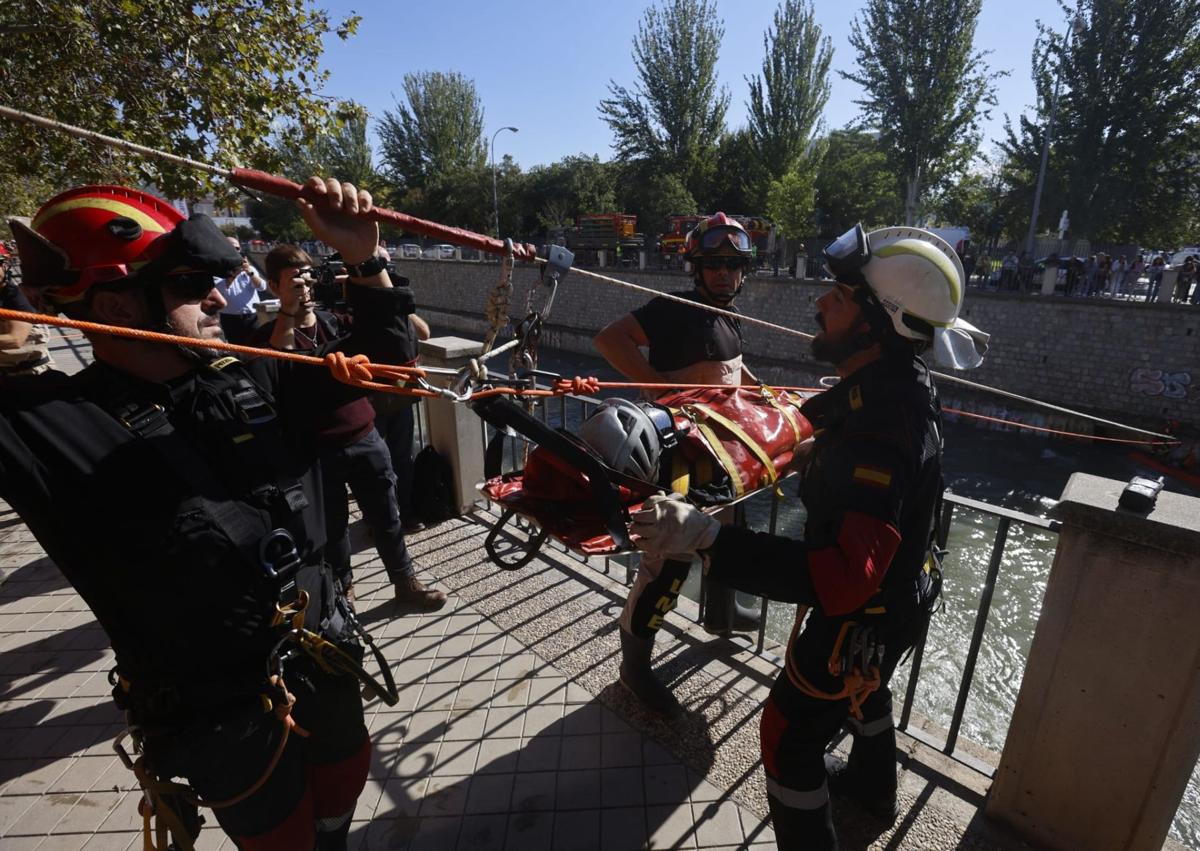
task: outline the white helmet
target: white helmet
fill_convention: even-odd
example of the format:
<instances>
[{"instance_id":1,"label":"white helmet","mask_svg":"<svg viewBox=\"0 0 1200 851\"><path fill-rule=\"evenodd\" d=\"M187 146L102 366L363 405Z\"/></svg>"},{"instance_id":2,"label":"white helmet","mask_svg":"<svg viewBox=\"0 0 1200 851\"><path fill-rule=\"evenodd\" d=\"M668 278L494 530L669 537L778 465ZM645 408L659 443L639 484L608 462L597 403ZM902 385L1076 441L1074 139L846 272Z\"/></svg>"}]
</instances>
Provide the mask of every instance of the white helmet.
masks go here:
<instances>
[{"instance_id":1,"label":"white helmet","mask_svg":"<svg viewBox=\"0 0 1200 851\"><path fill-rule=\"evenodd\" d=\"M578 435L611 468L644 481L653 482L657 480L662 449L658 429L646 410L634 402L619 397L605 400L590 417L579 426Z\"/></svg>"},{"instance_id":2,"label":"white helmet","mask_svg":"<svg viewBox=\"0 0 1200 851\"><path fill-rule=\"evenodd\" d=\"M891 320L896 332L904 338L932 342L934 359L945 366L961 369L980 365L990 337L959 317L963 299L966 279L960 259L949 243L930 231L907 227L888 227L865 234L860 224L826 248L825 255L834 277L847 283L865 285L876 297Z\"/></svg>"}]
</instances>

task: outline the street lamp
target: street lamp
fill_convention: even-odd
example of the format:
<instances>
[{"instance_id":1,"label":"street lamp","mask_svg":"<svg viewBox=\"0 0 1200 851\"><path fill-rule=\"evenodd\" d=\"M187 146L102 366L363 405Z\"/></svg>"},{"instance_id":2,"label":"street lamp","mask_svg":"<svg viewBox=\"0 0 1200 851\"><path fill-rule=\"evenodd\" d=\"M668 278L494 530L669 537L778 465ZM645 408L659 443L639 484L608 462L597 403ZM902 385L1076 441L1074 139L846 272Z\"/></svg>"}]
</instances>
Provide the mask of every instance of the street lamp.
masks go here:
<instances>
[{"instance_id":1,"label":"street lamp","mask_svg":"<svg viewBox=\"0 0 1200 851\"><path fill-rule=\"evenodd\" d=\"M1053 133L1061 85L1063 62L1070 47L1071 36L1081 34L1085 27L1080 17L1076 15L1067 31L1063 34L1062 53L1064 59L1059 63L1043 145L1033 204L1032 214L1025 245L1025 250L1031 261L1033 260L1034 244L1050 144Z\"/></svg>"},{"instance_id":2,"label":"street lamp","mask_svg":"<svg viewBox=\"0 0 1200 851\"><path fill-rule=\"evenodd\" d=\"M491 141L491 159L493 174L494 225L496 238L500 239L499 224L497 183L497 173L495 163L494 148L496 136L501 132L506 131L519 132L517 127L510 126L499 128L493 135Z\"/></svg>"}]
</instances>

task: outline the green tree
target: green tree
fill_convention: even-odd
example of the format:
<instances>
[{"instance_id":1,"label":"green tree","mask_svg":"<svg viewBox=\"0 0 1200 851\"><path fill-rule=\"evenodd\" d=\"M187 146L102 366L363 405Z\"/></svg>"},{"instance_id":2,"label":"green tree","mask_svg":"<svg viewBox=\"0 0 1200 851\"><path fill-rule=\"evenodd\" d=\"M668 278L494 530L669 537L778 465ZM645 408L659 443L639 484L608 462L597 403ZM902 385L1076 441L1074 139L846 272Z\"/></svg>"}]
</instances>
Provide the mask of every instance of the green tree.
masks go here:
<instances>
[{"instance_id":1,"label":"green tree","mask_svg":"<svg viewBox=\"0 0 1200 851\"><path fill-rule=\"evenodd\" d=\"M283 176L298 182L313 174L330 174L377 193L383 183L372 163L372 151L367 135L368 119L366 111L359 105L352 102L345 102L338 105L338 112L347 117L328 131L306 136L301 125L292 124L275 133L274 142ZM271 196L261 196L249 204L252 224L265 238L292 242L313 237L293 201Z\"/></svg>"},{"instance_id":2,"label":"green tree","mask_svg":"<svg viewBox=\"0 0 1200 851\"><path fill-rule=\"evenodd\" d=\"M852 23L850 41L857 53L858 70L841 76L862 86L866 94L859 102L865 124L878 132L883 149L900 183L906 225L915 223L923 196L947 176L961 171L975 154L981 138L980 125L996 103L994 79L1002 74L990 72L983 53L972 50L982 0L868 0L863 11Z\"/></svg>"},{"instance_id":3,"label":"green tree","mask_svg":"<svg viewBox=\"0 0 1200 851\"><path fill-rule=\"evenodd\" d=\"M632 46L638 84L631 90L610 81L610 97L601 101L598 112L614 133L614 145L619 161L652 163L656 172L675 175L693 197L703 196L712 173L714 156L729 103L729 93L717 83L716 61L724 29L716 10L715 0L662 0L662 5L647 7Z\"/></svg>"},{"instance_id":4,"label":"green tree","mask_svg":"<svg viewBox=\"0 0 1200 851\"><path fill-rule=\"evenodd\" d=\"M525 177L522 205L527 213L522 223L526 233L571 225L578 214L613 211L616 205L615 192L615 168L597 157L582 155L569 156L549 165L532 167Z\"/></svg>"},{"instance_id":5,"label":"green tree","mask_svg":"<svg viewBox=\"0 0 1200 851\"><path fill-rule=\"evenodd\" d=\"M972 242L985 245L999 236L1009 220L1006 194L1000 172L986 160L982 165L963 174L953 181L946 181L942 189L928 201L925 220L927 224L947 226L965 226L970 230Z\"/></svg>"},{"instance_id":6,"label":"green tree","mask_svg":"<svg viewBox=\"0 0 1200 851\"><path fill-rule=\"evenodd\" d=\"M344 40L358 27L356 15L334 25L328 13L307 0L93 0L86 2L42 2L38 0L9 0L0 5L0 31L5 37L0 63L0 88L11 106L180 155L224 165L251 165L274 170L279 161L270 139L271 123L280 118L296 122L307 135L335 122L338 118L334 104L319 93L328 75L320 66L324 36L333 29ZM66 185L86 180L119 180L152 184L163 192L180 197L207 194L213 179L191 169L132 156L65 136L4 122L0 124L0 158L16 174L35 174L52 183Z\"/></svg>"},{"instance_id":7,"label":"green tree","mask_svg":"<svg viewBox=\"0 0 1200 851\"><path fill-rule=\"evenodd\" d=\"M450 174L464 170L470 171L487 167L488 155L483 133L484 111L473 81L457 72L422 72L405 74L403 79L404 103L397 102L394 110L386 110L379 122L382 161L387 175L401 194L413 189L428 189L434 183Z\"/></svg>"},{"instance_id":8,"label":"green tree","mask_svg":"<svg viewBox=\"0 0 1200 851\"><path fill-rule=\"evenodd\" d=\"M1084 0L1061 9L1074 21L1067 38L1041 23L1033 52L1033 75L1038 99L1033 115L1022 115L1001 146L1007 156L1002 168L1026 228L1056 81L1062 76L1037 230L1053 231L1064 208L1069 211L1073 235L1096 239L1164 245L1178 244L1191 236L1197 224L1196 196L1200 190L1200 161L1194 153L1196 135L1200 127L1200 3L1195 0Z\"/></svg>"},{"instance_id":9,"label":"green tree","mask_svg":"<svg viewBox=\"0 0 1200 851\"><path fill-rule=\"evenodd\" d=\"M904 212L894 175L878 139L871 133L846 129L829 133L822 165L815 178L815 196L818 235L833 239L860 221L867 227L897 224Z\"/></svg>"},{"instance_id":10,"label":"green tree","mask_svg":"<svg viewBox=\"0 0 1200 851\"><path fill-rule=\"evenodd\" d=\"M716 167L710 183L710 192L704 209L711 212L720 211L752 214L761 213L765 208L765 196L751 200L747 179L750 174L752 157L750 131L745 127L735 131L722 133L716 155Z\"/></svg>"},{"instance_id":11,"label":"green tree","mask_svg":"<svg viewBox=\"0 0 1200 851\"><path fill-rule=\"evenodd\" d=\"M776 224L781 234L787 237L805 237L812 234L814 223L816 170L811 166L810 157L801 157L783 177L770 183L767 195L766 209L769 216ZM819 147L812 159L820 161L824 145Z\"/></svg>"},{"instance_id":12,"label":"green tree","mask_svg":"<svg viewBox=\"0 0 1200 851\"><path fill-rule=\"evenodd\" d=\"M698 212L697 203L679 178L669 174L642 174L638 180L625 184L631 187L625 203L625 210L637 214L638 230L646 236L648 250L653 250L653 239L662 232L667 218L672 215L690 215Z\"/></svg>"},{"instance_id":13,"label":"green tree","mask_svg":"<svg viewBox=\"0 0 1200 851\"><path fill-rule=\"evenodd\" d=\"M833 53L829 37L822 37L822 31L807 0L782 0L774 15L773 26L763 36L764 54L762 74L747 78L750 96L747 104L752 168L752 198L755 207L761 207L769 186L786 178L795 187L797 179L811 189L813 172L819 165L818 157L801 166L799 161L808 154L820 129L822 113L830 95L829 69Z\"/></svg>"}]
</instances>

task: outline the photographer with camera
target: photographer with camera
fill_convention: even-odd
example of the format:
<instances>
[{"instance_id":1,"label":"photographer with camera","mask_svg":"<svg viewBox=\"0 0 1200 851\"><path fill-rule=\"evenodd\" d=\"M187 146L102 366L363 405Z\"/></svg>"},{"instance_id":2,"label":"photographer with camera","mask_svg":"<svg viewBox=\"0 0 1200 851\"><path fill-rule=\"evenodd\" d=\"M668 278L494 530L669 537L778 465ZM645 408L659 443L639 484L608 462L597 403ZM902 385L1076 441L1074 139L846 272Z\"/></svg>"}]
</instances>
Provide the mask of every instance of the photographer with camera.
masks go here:
<instances>
[{"instance_id":1,"label":"photographer with camera","mask_svg":"<svg viewBox=\"0 0 1200 851\"><path fill-rule=\"evenodd\" d=\"M242 250L239 241L231 235L227 241L242 256L242 264L233 275L227 278L215 278L216 287L227 303L220 311L220 324L226 340L236 344L248 344L256 326L256 307L259 302L259 293L267 288L267 283Z\"/></svg>"},{"instance_id":2,"label":"photographer with camera","mask_svg":"<svg viewBox=\"0 0 1200 851\"><path fill-rule=\"evenodd\" d=\"M311 410L302 405L288 413L309 424L309 433L314 434L322 468L327 537L326 558L348 597L353 598L348 521L347 484L353 493L395 591L395 602L433 611L444 606L447 595L420 582L406 547L396 491L396 479L388 447L374 426L375 412L369 399L361 397L332 410ZM279 245L268 254L265 263L270 291L281 301L276 321L256 329L251 345L303 352L315 350L350 333L349 321L317 307L314 293L317 277L311 257L296 245ZM383 272L385 265L375 256L362 264Z\"/></svg>"}]
</instances>

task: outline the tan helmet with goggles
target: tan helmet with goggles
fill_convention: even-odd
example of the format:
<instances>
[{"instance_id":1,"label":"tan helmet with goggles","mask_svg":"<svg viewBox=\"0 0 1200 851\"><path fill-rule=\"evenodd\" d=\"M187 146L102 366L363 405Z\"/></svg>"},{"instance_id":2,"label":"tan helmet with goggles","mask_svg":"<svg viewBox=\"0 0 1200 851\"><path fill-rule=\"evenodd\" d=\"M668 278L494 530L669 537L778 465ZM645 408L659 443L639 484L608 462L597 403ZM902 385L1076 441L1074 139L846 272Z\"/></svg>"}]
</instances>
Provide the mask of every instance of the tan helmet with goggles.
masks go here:
<instances>
[{"instance_id":1,"label":"tan helmet with goggles","mask_svg":"<svg viewBox=\"0 0 1200 851\"><path fill-rule=\"evenodd\" d=\"M688 234L685 241L685 259L694 260L702 256L736 256L744 258L748 261L754 256L754 249L750 235L741 223L721 211L702 220Z\"/></svg>"}]
</instances>

